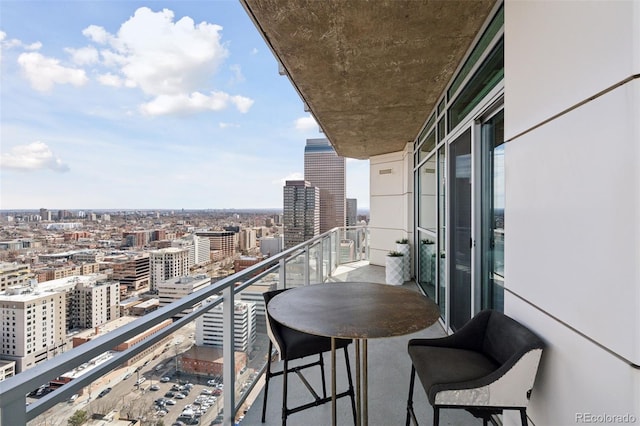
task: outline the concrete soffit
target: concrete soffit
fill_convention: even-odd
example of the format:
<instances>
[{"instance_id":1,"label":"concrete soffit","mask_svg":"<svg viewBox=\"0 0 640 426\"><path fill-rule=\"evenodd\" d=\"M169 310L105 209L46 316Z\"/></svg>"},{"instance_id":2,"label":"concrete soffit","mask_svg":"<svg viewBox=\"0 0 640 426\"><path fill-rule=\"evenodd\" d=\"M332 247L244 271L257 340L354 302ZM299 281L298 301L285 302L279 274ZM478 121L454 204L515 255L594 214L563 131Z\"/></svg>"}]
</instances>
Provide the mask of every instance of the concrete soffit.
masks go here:
<instances>
[{"instance_id":1,"label":"concrete soffit","mask_svg":"<svg viewBox=\"0 0 640 426\"><path fill-rule=\"evenodd\" d=\"M339 154L346 157L363 159L382 154L403 150L407 142L413 141L496 3L491 0L440 1L389 0L240 0L302 99Z\"/></svg>"}]
</instances>

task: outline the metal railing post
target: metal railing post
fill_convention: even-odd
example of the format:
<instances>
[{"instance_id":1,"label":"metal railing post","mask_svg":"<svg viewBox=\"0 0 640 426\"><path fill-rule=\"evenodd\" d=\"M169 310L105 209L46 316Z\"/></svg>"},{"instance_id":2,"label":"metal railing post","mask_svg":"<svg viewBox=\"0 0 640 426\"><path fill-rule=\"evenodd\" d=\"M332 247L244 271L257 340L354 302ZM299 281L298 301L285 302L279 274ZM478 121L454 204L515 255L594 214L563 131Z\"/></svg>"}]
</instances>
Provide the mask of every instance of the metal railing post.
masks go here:
<instances>
[{"instance_id":1,"label":"metal railing post","mask_svg":"<svg viewBox=\"0 0 640 426\"><path fill-rule=\"evenodd\" d=\"M5 404L4 401L0 409L0 425L27 425L26 406L26 396L21 396L23 397L12 401Z\"/></svg>"},{"instance_id":2,"label":"metal railing post","mask_svg":"<svg viewBox=\"0 0 640 426\"><path fill-rule=\"evenodd\" d=\"M235 310L234 295L234 286L232 285L223 290L223 343L223 377L224 389L223 394L224 398L224 402L223 406L224 410L224 425L231 426L235 425L235 393L236 389L235 376L235 357L234 314Z\"/></svg>"},{"instance_id":3,"label":"metal railing post","mask_svg":"<svg viewBox=\"0 0 640 426\"><path fill-rule=\"evenodd\" d=\"M309 253L310 249L309 251L310 246L308 244L305 248L304 253L305 257L304 268L304 286L308 286L310 283L310 277L311 269L309 266L309 259L310 261Z\"/></svg>"},{"instance_id":4,"label":"metal railing post","mask_svg":"<svg viewBox=\"0 0 640 426\"><path fill-rule=\"evenodd\" d=\"M284 258L279 260L279 282L280 284L279 288L283 289L286 288L286 263Z\"/></svg>"}]
</instances>

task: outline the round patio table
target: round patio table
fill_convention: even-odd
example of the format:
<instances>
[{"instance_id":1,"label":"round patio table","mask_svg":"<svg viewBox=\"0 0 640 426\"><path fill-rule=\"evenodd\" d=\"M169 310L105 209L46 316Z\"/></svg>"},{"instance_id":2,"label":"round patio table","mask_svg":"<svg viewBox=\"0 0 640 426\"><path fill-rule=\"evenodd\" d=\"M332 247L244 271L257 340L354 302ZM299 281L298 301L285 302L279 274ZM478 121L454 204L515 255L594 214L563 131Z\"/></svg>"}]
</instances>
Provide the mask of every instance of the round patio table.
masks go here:
<instances>
[{"instance_id":1,"label":"round patio table","mask_svg":"<svg viewBox=\"0 0 640 426\"><path fill-rule=\"evenodd\" d=\"M277 321L290 328L307 333L332 338L331 363L332 397L332 424L336 426L336 397L335 338L355 339L356 364L357 424L368 425L368 380L367 339L405 335L419 331L435 323L441 315L437 305L419 292L405 288L381 284L362 282L336 282L294 288L281 293L273 298L268 305L269 314ZM362 343L362 356L360 352L360 343Z\"/></svg>"}]
</instances>

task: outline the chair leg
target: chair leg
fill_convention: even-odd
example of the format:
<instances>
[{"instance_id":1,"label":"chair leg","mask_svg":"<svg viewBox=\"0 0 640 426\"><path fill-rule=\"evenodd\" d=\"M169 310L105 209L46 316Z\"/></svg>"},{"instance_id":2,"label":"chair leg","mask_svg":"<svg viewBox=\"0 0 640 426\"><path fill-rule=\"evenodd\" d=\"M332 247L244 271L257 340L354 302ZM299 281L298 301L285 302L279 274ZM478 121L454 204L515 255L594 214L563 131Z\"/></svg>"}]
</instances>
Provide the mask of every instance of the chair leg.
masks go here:
<instances>
[{"instance_id":1,"label":"chair leg","mask_svg":"<svg viewBox=\"0 0 640 426\"><path fill-rule=\"evenodd\" d=\"M325 375L324 362L323 354L321 352L319 355L319 360L321 372L321 378L323 394L323 398L327 398L326 383Z\"/></svg>"},{"instance_id":2,"label":"chair leg","mask_svg":"<svg viewBox=\"0 0 640 426\"><path fill-rule=\"evenodd\" d=\"M435 406L433 408L434 412L434 415L433 426L439 426L439 417L440 411L439 407Z\"/></svg>"},{"instance_id":3,"label":"chair leg","mask_svg":"<svg viewBox=\"0 0 640 426\"><path fill-rule=\"evenodd\" d=\"M268 395L269 381L271 377L271 359L272 355L273 345L271 341L269 341L268 355L267 364L267 368L265 376L265 384L263 402L262 416L261 420L264 424L266 415L267 401Z\"/></svg>"},{"instance_id":4,"label":"chair leg","mask_svg":"<svg viewBox=\"0 0 640 426\"><path fill-rule=\"evenodd\" d=\"M520 413L522 426L527 426L528 424L528 422L526 412L526 408L522 408L521 410L520 408Z\"/></svg>"},{"instance_id":5,"label":"chair leg","mask_svg":"<svg viewBox=\"0 0 640 426\"><path fill-rule=\"evenodd\" d=\"M347 347L345 345L344 351L346 366L347 375L348 381L348 390L350 394L354 422L357 426L357 416L356 409L355 396L352 377L351 372L350 361Z\"/></svg>"},{"instance_id":6,"label":"chair leg","mask_svg":"<svg viewBox=\"0 0 640 426\"><path fill-rule=\"evenodd\" d=\"M411 421L411 417L413 413L413 393L415 381L415 373L416 375L415 367L412 365L410 380L409 395L408 394L407 407L406 422L405 426L410 426Z\"/></svg>"},{"instance_id":7,"label":"chair leg","mask_svg":"<svg viewBox=\"0 0 640 426\"><path fill-rule=\"evenodd\" d=\"M283 369L283 391L282 414L282 426L286 426L287 416L287 388L288 366L288 362L285 358Z\"/></svg>"}]
</instances>

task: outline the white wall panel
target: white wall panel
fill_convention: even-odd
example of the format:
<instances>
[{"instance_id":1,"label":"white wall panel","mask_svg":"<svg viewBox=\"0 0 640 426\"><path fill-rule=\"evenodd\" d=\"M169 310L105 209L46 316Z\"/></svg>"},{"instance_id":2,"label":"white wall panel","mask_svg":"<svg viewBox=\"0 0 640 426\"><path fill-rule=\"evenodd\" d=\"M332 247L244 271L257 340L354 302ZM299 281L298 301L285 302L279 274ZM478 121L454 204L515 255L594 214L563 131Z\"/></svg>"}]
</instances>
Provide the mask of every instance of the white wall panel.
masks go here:
<instances>
[{"instance_id":1,"label":"white wall panel","mask_svg":"<svg viewBox=\"0 0 640 426\"><path fill-rule=\"evenodd\" d=\"M505 297L505 313L539 334L546 342L548 346L544 351L528 410L529 416L535 425L571 425L588 423L609 424L640 423L640 372L552 318L506 292ZM596 415L630 415L635 417L635 422L597 422L577 421L577 415L586 413ZM512 415L505 412L504 421L505 426L520 425L519 415Z\"/></svg>"},{"instance_id":2,"label":"white wall panel","mask_svg":"<svg viewBox=\"0 0 640 426\"><path fill-rule=\"evenodd\" d=\"M505 99L508 106L505 110L506 123L505 136L507 140L519 133L611 86L634 74L640 73L640 1L539 1L507 0L505 6Z\"/></svg>"},{"instance_id":3,"label":"white wall panel","mask_svg":"<svg viewBox=\"0 0 640 426\"><path fill-rule=\"evenodd\" d=\"M640 83L636 82L617 89L507 144L505 149L506 169L506 204L505 271L507 288L624 357L640 365L640 139L638 129Z\"/></svg>"}]
</instances>

